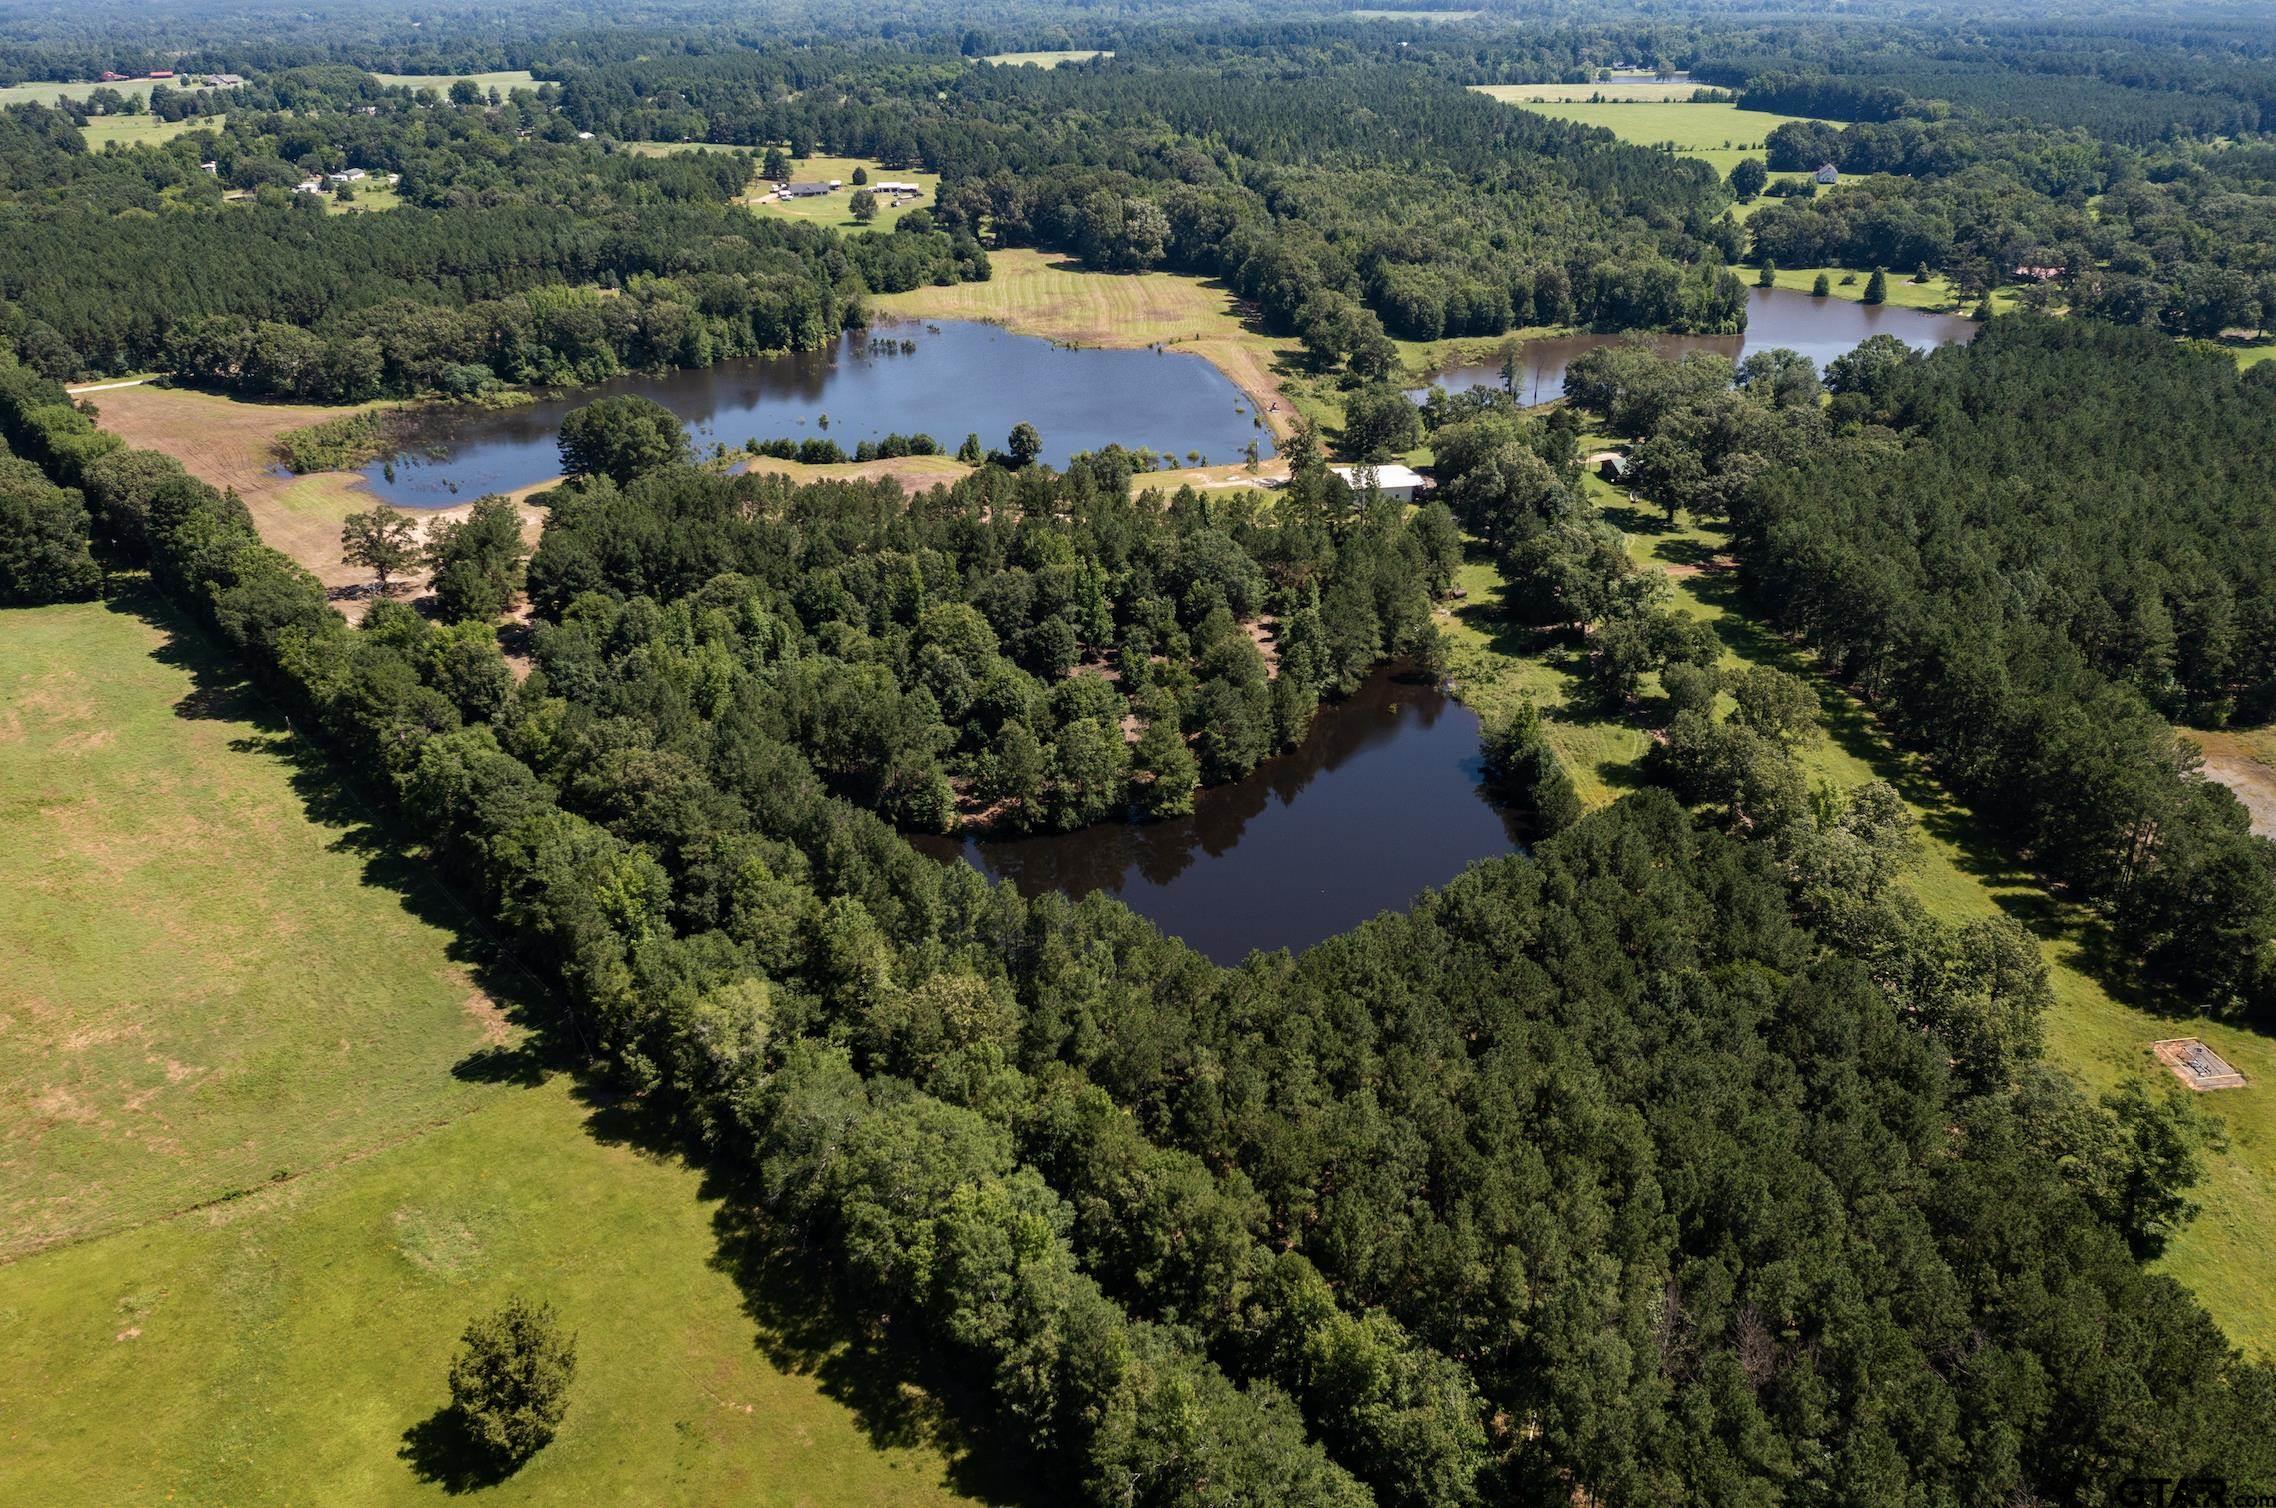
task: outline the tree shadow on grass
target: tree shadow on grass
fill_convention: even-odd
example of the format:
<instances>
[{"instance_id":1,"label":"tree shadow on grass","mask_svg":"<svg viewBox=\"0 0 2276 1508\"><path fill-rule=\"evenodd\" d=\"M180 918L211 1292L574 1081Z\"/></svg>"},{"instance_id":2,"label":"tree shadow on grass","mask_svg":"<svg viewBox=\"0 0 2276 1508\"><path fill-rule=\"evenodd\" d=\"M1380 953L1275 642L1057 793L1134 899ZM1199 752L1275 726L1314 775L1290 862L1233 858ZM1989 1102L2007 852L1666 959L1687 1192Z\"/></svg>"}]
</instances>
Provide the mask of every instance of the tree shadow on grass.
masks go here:
<instances>
[{"instance_id":1,"label":"tree shadow on grass","mask_svg":"<svg viewBox=\"0 0 2276 1508\"><path fill-rule=\"evenodd\" d=\"M445 883L432 862L417 855L413 841L381 801L366 794L324 748L301 733L226 650L152 588L137 585L105 600L109 610L136 617L164 636L151 658L187 672L194 686L173 710L184 719L231 722L241 729L228 743L233 752L264 755L287 766L288 780L308 819L333 833L330 848L362 857L362 883L392 893L408 913L449 937L446 953L519 1026L534 1027L558 1016L549 992L516 962L484 922Z\"/></svg>"},{"instance_id":2,"label":"tree shadow on grass","mask_svg":"<svg viewBox=\"0 0 2276 1508\"><path fill-rule=\"evenodd\" d=\"M447 1404L405 1430L397 1455L420 1481L440 1486L447 1494L460 1495L498 1485L510 1477L514 1469L480 1446L468 1433L456 1407Z\"/></svg>"},{"instance_id":3,"label":"tree shadow on grass","mask_svg":"<svg viewBox=\"0 0 2276 1508\"><path fill-rule=\"evenodd\" d=\"M814 1379L824 1395L848 1409L870 1446L882 1450L931 1449L945 1458L945 1484L978 1502L1014 1507L1059 1501L1032 1454L1016 1439L1000 1437L966 1421L987 1421L996 1411L983 1386L949 1368L888 1325L871 1322L840 1297L835 1274L816 1251L766 1217L754 1179L711 1158L654 1100L625 1094L588 1075L577 1083L574 1095L587 1110L586 1129L597 1141L648 1157L680 1161L701 1171L700 1197L719 1202L712 1221L717 1244L709 1264L736 1283L757 1351L777 1370Z\"/></svg>"}]
</instances>

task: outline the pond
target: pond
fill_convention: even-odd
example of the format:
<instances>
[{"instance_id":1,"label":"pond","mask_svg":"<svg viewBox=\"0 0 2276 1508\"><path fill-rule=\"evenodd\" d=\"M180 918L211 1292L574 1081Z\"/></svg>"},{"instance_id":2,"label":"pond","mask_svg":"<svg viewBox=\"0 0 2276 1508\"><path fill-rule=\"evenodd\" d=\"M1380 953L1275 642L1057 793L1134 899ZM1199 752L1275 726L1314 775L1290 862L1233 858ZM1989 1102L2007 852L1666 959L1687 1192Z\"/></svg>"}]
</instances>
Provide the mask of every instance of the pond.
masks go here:
<instances>
[{"instance_id":1,"label":"pond","mask_svg":"<svg viewBox=\"0 0 2276 1508\"><path fill-rule=\"evenodd\" d=\"M1817 298L1800 290L1754 288L1750 292L1748 328L1742 336L1651 336L1654 348L1672 355L1706 350L1738 359L1749 350L1786 347L1809 357L1820 369L1875 334L1891 334L1920 350L1971 339L1979 326L1962 317L1884 305L1870 306L1839 297ZM1535 404L1562 396L1565 366L1584 352L1627 338L1611 334L1583 334L1527 341L1515 391L1524 403ZM1499 359L1485 364L1447 368L1432 380L1451 393L1482 386L1501 386Z\"/></svg>"},{"instance_id":2,"label":"pond","mask_svg":"<svg viewBox=\"0 0 2276 1508\"><path fill-rule=\"evenodd\" d=\"M1252 950L1303 949L1387 910L1404 909L1423 889L1445 884L1473 861L1512 851L1523 839L1516 817L1493 802L1484 789L1478 717L1437 687L1384 669L1375 673L1346 701L1325 706L1303 745L1236 782L1199 792L1193 816L1151 824L1102 824L1070 833L1006 839L912 838L918 848L947 862L966 861L1029 896L1055 889L1075 897L1104 889L1220 964L1236 964Z\"/></svg>"},{"instance_id":3,"label":"pond","mask_svg":"<svg viewBox=\"0 0 2276 1508\"><path fill-rule=\"evenodd\" d=\"M1238 459L1252 440L1269 457L1274 443L1246 395L1202 357L1173 351L1076 349L975 322L893 322L843 336L824 351L732 360L709 368L627 378L505 410L436 404L411 416L396 455L363 468L366 484L378 498L403 507L438 507L547 482L561 471L555 441L563 416L599 397L634 393L664 404L688 424L700 450L719 442L738 450L746 439L829 438L851 455L860 441L895 433L929 433L951 452L969 432L998 448L1023 420L1038 428L1046 462L1062 467L1073 454L1118 443L1183 457L1192 450L1219 464Z\"/></svg>"}]
</instances>

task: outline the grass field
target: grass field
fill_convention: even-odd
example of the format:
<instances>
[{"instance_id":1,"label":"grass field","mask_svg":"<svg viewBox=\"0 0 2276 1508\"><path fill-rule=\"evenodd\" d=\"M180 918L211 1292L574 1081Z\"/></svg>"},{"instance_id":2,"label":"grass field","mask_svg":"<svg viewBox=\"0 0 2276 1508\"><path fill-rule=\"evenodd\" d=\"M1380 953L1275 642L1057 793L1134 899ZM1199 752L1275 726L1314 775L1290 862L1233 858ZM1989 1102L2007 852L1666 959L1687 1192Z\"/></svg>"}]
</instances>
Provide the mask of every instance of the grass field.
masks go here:
<instances>
[{"instance_id":1,"label":"grass field","mask_svg":"<svg viewBox=\"0 0 2276 1508\"><path fill-rule=\"evenodd\" d=\"M1102 56L1114 56L1110 50L1072 50L1010 52L986 56L979 60L989 64L1015 66L1032 66L1049 69L1068 63L1084 62Z\"/></svg>"},{"instance_id":2,"label":"grass field","mask_svg":"<svg viewBox=\"0 0 2276 1508\"><path fill-rule=\"evenodd\" d=\"M758 213L792 218L851 232L863 229L888 230L912 208L929 207L937 201L939 174L906 168L888 169L872 159L817 156L792 160L792 181L816 181L841 180L844 186L828 195L785 202L773 198L772 186L755 181L744 199ZM888 196L878 195L878 213L867 228L855 221L850 212L854 170L865 169L872 184L885 180L918 184L921 192L913 199L897 204Z\"/></svg>"},{"instance_id":3,"label":"grass field","mask_svg":"<svg viewBox=\"0 0 2276 1508\"><path fill-rule=\"evenodd\" d=\"M1974 303L1963 302L1947 276L1933 272L1928 283L1915 283L1912 270L1888 269L1886 283L1886 300L1890 306L1944 313L1972 314ZM1861 302L1870 274L1870 269L1780 267L1773 280L1779 288L1808 293L1821 272L1829 278L1829 296ZM2010 312L2017 307L2021 285L2010 285L1992 290L1992 301L1995 312ZM1757 286L1760 268L1735 264L1729 269L1749 287Z\"/></svg>"},{"instance_id":4,"label":"grass field","mask_svg":"<svg viewBox=\"0 0 2276 1508\"><path fill-rule=\"evenodd\" d=\"M355 197L350 201L343 202L329 192L324 196L328 212L338 214L382 212L400 207L402 203L399 191L381 176L365 180L354 185Z\"/></svg>"},{"instance_id":5,"label":"grass field","mask_svg":"<svg viewBox=\"0 0 2276 1508\"><path fill-rule=\"evenodd\" d=\"M479 1486L493 1502L857 1505L1008 1501L893 1361L846 1343L830 1305L751 1234L736 1210L679 1158L654 1149L629 1113L544 1072L460 955L471 921L371 824L325 763L298 745L207 644L147 598L0 613L0 873L11 899L0 920L0 1080L14 1113L0 1131L0 1502L50 1505L440 1502ZM486 1485L443 1416L445 1364L467 1319L518 1292L554 1303L577 1338L580 1368L560 1437L511 1480Z\"/></svg>"},{"instance_id":6,"label":"grass field","mask_svg":"<svg viewBox=\"0 0 2276 1508\"><path fill-rule=\"evenodd\" d=\"M199 128L218 129L221 122L217 117L187 117L177 121L167 121L146 113L126 115L107 115L94 117L80 129L88 147L95 151L114 143L123 146L162 143Z\"/></svg>"},{"instance_id":7,"label":"grass field","mask_svg":"<svg viewBox=\"0 0 2276 1508\"><path fill-rule=\"evenodd\" d=\"M135 597L116 607L77 605L8 612L0 639L0 877L9 901L0 911L0 1083L23 1113L0 1123L0 1259L145 1220L329 1163L464 1112L484 1091L452 1077L451 1066L505 1032L500 1013L452 942L457 908L413 866L377 846L362 811L343 790L314 784L303 753L245 683L199 640L179 635L155 599Z\"/></svg>"},{"instance_id":8,"label":"grass field","mask_svg":"<svg viewBox=\"0 0 2276 1508\"><path fill-rule=\"evenodd\" d=\"M1848 787L1878 777L1897 787L1923 824L1921 855L1907 881L1931 913L1951 922L2004 913L2027 927L2042 944L2057 1001L2046 1022L2049 1058L2098 1091L2130 1073L2149 1073L2160 1093L2171 1079L2148 1058L2147 1043L2175 1035L2200 1035L2249 1076L2252 1087L2205 1096L2197 1102L2224 1122L2229 1148L2208 1155L2208 1178L2197 1194L2204 1211L2163 1256L2160 1266L2193 1289L2235 1342L2262 1356L2276 1357L2276 1262L2265 1233L2276 1226L2276 1046L2267 1037L2196 1019L2185 1001L2124 999L2100 982L2112 976L2108 934L2091 915L2050 896L1914 759L1890 746L1862 705L1816 673L1814 658L1771 633L1744 612L1719 528L1666 527L1661 514L1630 505L1593 474L1584 483L1591 500L1626 532L1638 565L1670 572L1674 607L1711 623L1726 644L1725 665L1767 664L1808 676L1819 691L1828 737L1801 757L1810 778ZM1489 717L1529 695L1548 715L1546 732L1586 804L1600 805L1639 783L1652 717L1628 719L1602 714L1577 683L1579 652L1504 618L1499 611L1501 580L1489 557L1479 551L1461 574L1467 596L1446 618L1456 646L1452 672L1463 696ZM1645 702L1658 698L1657 680L1646 678Z\"/></svg>"},{"instance_id":9,"label":"grass field","mask_svg":"<svg viewBox=\"0 0 2276 1508\"><path fill-rule=\"evenodd\" d=\"M1677 155L1704 161L1723 177L1745 157L1763 155L1765 137L1775 127L1802 118L1744 109L1729 103L1691 103L1686 96L1694 86L1685 85L1685 96L1663 103L1628 100L1606 103L1579 101L1536 103L1508 92L1533 86L1490 86L1486 91L1508 102L1561 120L1609 129L1622 140L1645 146L1672 146Z\"/></svg>"},{"instance_id":10,"label":"grass field","mask_svg":"<svg viewBox=\"0 0 2276 1508\"><path fill-rule=\"evenodd\" d=\"M517 88L534 88L542 81L526 70L507 70L472 74L394 74L376 73L371 75L384 85L407 87L412 89L431 88L446 92L451 84L461 79L469 79L486 92L493 87L507 94Z\"/></svg>"},{"instance_id":11,"label":"grass field","mask_svg":"<svg viewBox=\"0 0 2276 1508\"><path fill-rule=\"evenodd\" d=\"M171 87L180 87L184 81L137 79L114 83L86 82L40 82L0 86L0 107L33 103L51 107L60 97L84 101L97 89L110 89L124 96L147 96L158 83L166 83Z\"/></svg>"},{"instance_id":12,"label":"grass field","mask_svg":"<svg viewBox=\"0 0 2276 1508\"><path fill-rule=\"evenodd\" d=\"M1538 84L1480 85L1472 87L1502 102L1514 104L1584 104L1592 101L1642 103L1689 102L1702 85L1695 82L1627 79L1597 83L1571 84L1544 83Z\"/></svg>"},{"instance_id":13,"label":"grass field","mask_svg":"<svg viewBox=\"0 0 2276 1508\"><path fill-rule=\"evenodd\" d=\"M903 317L976 320L1078 346L1136 348L1159 345L1204 356L1255 401L1277 434L1282 434L1292 405L1324 424L1340 425L1342 415L1331 388L1307 381L1295 370L1296 345L1264 336L1247 323L1230 293L1220 284L1172 273L1114 274L1086 271L1069 258L1015 247L991 253L993 276L985 282L923 288L873 299L879 312Z\"/></svg>"}]
</instances>

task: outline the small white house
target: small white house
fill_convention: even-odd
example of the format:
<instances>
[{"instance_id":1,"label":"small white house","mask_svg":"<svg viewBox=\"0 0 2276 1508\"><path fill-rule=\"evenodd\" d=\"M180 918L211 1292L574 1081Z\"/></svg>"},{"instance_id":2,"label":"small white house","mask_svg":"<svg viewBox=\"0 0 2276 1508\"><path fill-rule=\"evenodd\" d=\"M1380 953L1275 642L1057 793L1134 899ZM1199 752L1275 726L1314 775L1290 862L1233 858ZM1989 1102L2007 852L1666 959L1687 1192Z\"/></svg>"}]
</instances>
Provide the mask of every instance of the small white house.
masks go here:
<instances>
[{"instance_id":1,"label":"small white house","mask_svg":"<svg viewBox=\"0 0 2276 1508\"><path fill-rule=\"evenodd\" d=\"M1824 163L1815 171L1814 180L1817 184L1829 186L1837 184L1839 180L1839 170L1833 163Z\"/></svg>"},{"instance_id":2,"label":"small white house","mask_svg":"<svg viewBox=\"0 0 2276 1508\"><path fill-rule=\"evenodd\" d=\"M1328 468L1355 491L1363 491L1370 472L1376 488L1387 498L1401 502L1412 502L1434 484L1406 465L1395 463L1383 463L1372 467L1339 465Z\"/></svg>"},{"instance_id":3,"label":"small white house","mask_svg":"<svg viewBox=\"0 0 2276 1508\"><path fill-rule=\"evenodd\" d=\"M870 186L877 192L897 196L915 196L921 193L921 187L915 183L898 181L881 181Z\"/></svg>"},{"instance_id":4,"label":"small white house","mask_svg":"<svg viewBox=\"0 0 2276 1508\"><path fill-rule=\"evenodd\" d=\"M294 186L294 191L299 193L314 194L321 194L324 190L324 181L320 178L310 178L300 182Z\"/></svg>"}]
</instances>

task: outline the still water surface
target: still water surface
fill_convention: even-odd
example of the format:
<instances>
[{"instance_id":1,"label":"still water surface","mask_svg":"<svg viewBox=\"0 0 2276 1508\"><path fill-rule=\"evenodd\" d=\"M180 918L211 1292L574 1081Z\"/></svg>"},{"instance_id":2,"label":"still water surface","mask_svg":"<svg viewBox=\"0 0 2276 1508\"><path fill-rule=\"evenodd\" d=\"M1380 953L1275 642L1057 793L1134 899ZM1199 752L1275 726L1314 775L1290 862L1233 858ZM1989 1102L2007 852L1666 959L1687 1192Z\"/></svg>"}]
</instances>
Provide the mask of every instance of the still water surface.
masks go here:
<instances>
[{"instance_id":1,"label":"still water surface","mask_svg":"<svg viewBox=\"0 0 2276 1508\"><path fill-rule=\"evenodd\" d=\"M1810 358L1820 369L1875 334L1891 334L1920 350L1970 340L1979 326L1962 317L1881 305L1872 307L1838 297L1817 298L1794 289L1750 289L1749 324L1743 335L1650 337L1653 348L1674 356L1703 350L1738 359L1748 351L1785 347ZM1626 339L1618 335L1584 334L1527 341L1515 391L1526 404L1545 402L1562 395L1566 364L1585 352ZM1451 393L1482 386L1501 386L1499 359L1487 364L1447 368L1432 380Z\"/></svg>"},{"instance_id":2,"label":"still water surface","mask_svg":"<svg viewBox=\"0 0 2276 1508\"><path fill-rule=\"evenodd\" d=\"M1387 910L1403 909L1423 889L1444 884L1475 860L1508 852L1522 840L1515 818L1490 800L1484 788L1478 717L1434 686L1379 670L1350 699L1324 708L1304 744L1239 781L1199 792L1193 816L1153 824L1102 824L1071 833L995 840L921 837L911 841L945 862L963 859L1030 896L1055 889L1076 897L1104 889L1214 960L1236 964L1253 949L1302 949Z\"/></svg>"},{"instance_id":3,"label":"still water surface","mask_svg":"<svg viewBox=\"0 0 2276 1508\"><path fill-rule=\"evenodd\" d=\"M686 421L700 450L723 441L732 451L749 439L829 437L851 455L861 440L927 432L951 452L969 432L1000 448L1016 423L1031 422L1042 436L1044 461L1062 467L1073 454L1117 443L1182 456L1194 450L1219 463L1237 460L1252 440L1269 457L1274 443L1244 393L1199 356L1174 352L1067 348L974 322L882 323L867 333L848 334L824 351L732 360L709 368L633 377L503 411L439 405L416 416L397 455L364 468L365 483L383 501L406 507L445 506L544 482L560 473L556 437L565 414L602 396L636 394L658 401Z\"/></svg>"}]
</instances>

